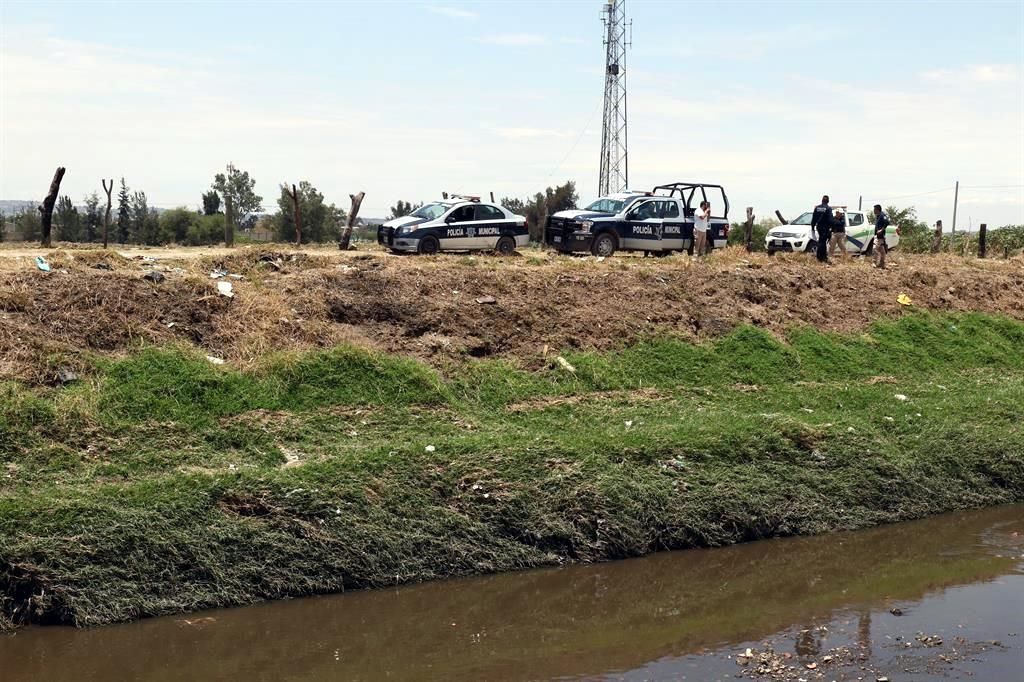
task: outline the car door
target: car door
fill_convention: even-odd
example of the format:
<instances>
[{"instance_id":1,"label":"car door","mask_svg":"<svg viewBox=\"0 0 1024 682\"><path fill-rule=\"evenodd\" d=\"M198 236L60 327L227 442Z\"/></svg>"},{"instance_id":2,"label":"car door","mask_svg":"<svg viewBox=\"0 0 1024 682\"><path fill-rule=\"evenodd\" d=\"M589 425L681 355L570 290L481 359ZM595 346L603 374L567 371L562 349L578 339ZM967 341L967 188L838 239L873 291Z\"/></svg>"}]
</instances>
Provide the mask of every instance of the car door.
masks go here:
<instances>
[{"instance_id":1,"label":"car door","mask_svg":"<svg viewBox=\"0 0 1024 682\"><path fill-rule=\"evenodd\" d=\"M688 242L684 235L686 224L682 201L674 198L661 201L662 209L661 214L662 226L661 249L666 250L682 250L688 247ZM692 236L692 223L691 225L691 238Z\"/></svg>"},{"instance_id":2,"label":"car door","mask_svg":"<svg viewBox=\"0 0 1024 682\"><path fill-rule=\"evenodd\" d=\"M859 252L864 248L871 237L874 231L866 226L864 214L859 212L846 212L846 237L845 250L852 252Z\"/></svg>"},{"instance_id":3,"label":"car door","mask_svg":"<svg viewBox=\"0 0 1024 682\"><path fill-rule=\"evenodd\" d=\"M470 239L467 233L467 229L473 227L475 219L475 206L470 203L454 208L445 220L445 226L440 237L440 244L443 249L459 250L473 248L470 244Z\"/></svg>"},{"instance_id":4,"label":"car door","mask_svg":"<svg viewBox=\"0 0 1024 682\"><path fill-rule=\"evenodd\" d=\"M660 201L652 199L636 203L629 211L626 216L626 227L623 242L624 248L639 250L660 250L661 232Z\"/></svg>"},{"instance_id":5,"label":"car door","mask_svg":"<svg viewBox=\"0 0 1024 682\"><path fill-rule=\"evenodd\" d=\"M513 220L508 219L502 211L496 207L486 204L476 204L474 222L472 226L467 227L467 237L473 248L486 249L494 249L503 229L508 225L514 224Z\"/></svg>"}]
</instances>

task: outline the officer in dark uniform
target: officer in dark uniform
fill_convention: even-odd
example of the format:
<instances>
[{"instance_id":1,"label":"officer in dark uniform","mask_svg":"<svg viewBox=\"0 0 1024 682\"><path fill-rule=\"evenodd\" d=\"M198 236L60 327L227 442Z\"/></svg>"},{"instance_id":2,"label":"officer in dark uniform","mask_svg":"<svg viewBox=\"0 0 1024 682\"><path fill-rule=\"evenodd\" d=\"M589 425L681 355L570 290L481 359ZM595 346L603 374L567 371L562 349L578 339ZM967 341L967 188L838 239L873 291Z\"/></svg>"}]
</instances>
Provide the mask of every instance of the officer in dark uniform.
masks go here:
<instances>
[{"instance_id":1,"label":"officer in dark uniform","mask_svg":"<svg viewBox=\"0 0 1024 682\"><path fill-rule=\"evenodd\" d=\"M818 261L823 262L828 262L828 248L831 235L831 231L833 220L832 210L829 205L829 197L826 195L822 197L821 204L814 208L812 220L812 230L816 231L817 235L817 243L816 256Z\"/></svg>"}]
</instances>

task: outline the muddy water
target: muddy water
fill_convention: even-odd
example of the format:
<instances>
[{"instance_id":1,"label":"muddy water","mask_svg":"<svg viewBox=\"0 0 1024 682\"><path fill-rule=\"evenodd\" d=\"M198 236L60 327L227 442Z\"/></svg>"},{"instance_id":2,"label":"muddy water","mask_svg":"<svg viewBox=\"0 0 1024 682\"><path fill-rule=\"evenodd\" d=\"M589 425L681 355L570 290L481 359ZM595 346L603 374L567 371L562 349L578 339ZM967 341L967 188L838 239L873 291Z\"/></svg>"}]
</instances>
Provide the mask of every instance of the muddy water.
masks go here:
<instances>
[{"instance_id":1,"label":"muddy water","mask_svg":"<svg viewBox=\"0 0 1024 682\"><path fill-rule=\"evenodd\" d=\"M614 680L821 679L829 680L1024 679L1024 506L1017 505L850 533L762 542L722 549L679 552L602 565L538 571L260 605L84 631L62 628L30 628L0 639L0 678L5 682L28 680L439 680L447 681L593 679ZM752 658L735 659L750 647Z\"/></svg>"}]
</instances>

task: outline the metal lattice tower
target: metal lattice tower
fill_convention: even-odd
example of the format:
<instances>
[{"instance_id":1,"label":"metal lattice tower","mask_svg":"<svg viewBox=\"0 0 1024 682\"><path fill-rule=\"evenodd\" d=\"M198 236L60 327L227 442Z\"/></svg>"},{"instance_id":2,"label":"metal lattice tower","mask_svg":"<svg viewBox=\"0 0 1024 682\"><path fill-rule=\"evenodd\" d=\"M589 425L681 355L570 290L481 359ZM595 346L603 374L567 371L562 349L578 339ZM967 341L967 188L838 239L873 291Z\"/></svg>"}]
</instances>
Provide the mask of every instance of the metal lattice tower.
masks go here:
<instances>
[{"instance_id":1,"label":"metal lattice tower","mask_svg":"<svg viewBox=\"0 0 1024 682\"><path fill-rule=\"evenodd\" d=\"M602 141L599 184L599 195L603 196L626 189L628 184L626 71L627 25L623 0L606 0L602 12L602 21L605 27L606 70L605 76Z\"/></svg>"}]
</instances>

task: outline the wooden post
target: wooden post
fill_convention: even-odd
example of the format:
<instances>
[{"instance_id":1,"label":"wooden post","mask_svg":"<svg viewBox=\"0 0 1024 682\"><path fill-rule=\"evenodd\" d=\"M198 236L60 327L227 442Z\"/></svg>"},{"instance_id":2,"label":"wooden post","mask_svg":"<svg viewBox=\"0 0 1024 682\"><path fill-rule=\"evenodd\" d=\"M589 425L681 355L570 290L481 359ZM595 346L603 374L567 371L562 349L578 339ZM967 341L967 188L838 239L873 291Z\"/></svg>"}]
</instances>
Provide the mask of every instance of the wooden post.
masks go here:
<instances>
[{"instance_id":1,"label":"wooden post","mask_svg":"<svg viewBox=\"0 0 1024 682\"><path fill-rule=\"evenodd\" d=\"M958 199L959 181L956 181L955 188L953 215L951 233L952 239L955 240L955 236L957 217ZM951 249L955 248L955 244L951 243Z\"/></svg>"},{"instance_id":2,"label":"wooden post","mask_svg":"<svg viewBox=\"0 0 1024 682\"><path fill-rule=\"evenodd\" d=\"M108 241L112 202L111 197L112 190L114 186L114 182L111 178L109 187L108 187L105 179L100 179L107 196L107 204L104 221L103 244L104 249L108 249Z\"/></svg>"},{"instance_id":3,"label":"wooden post","mask_svg":"<svg viewBox=\"0 0 1024 682\"><path fill-rule=\"evenodd\" d=\"M492 204L495 202L494 195L493 191L491 192L490 193L490 200Z\"/></svg>"},{"instance_id":4,"label":"wooden post","mask_svg":"<svg viewBox=\"0 0 1024 682\"><path fill-rule=\"evenodd\" d=\"M978 246L978 257L982 259L986 257L986 246L987 224L983 223L980 226Z\"/></svg>"},{"instance_id":5,"label":"wooden post","mask_svg":"<svg viewBox=\"0 0 1024 682\"><path fill-rule=\"evenodd\" d=\"M747 217L745 227L744 241L747 253L752 251L752 239L753 235L752 233L754 221L753 207L746 207L746 213Z\"/></svg>"},{"instance_id":6,"label":"wooden post","mask_svg":"<svg viewBox=\"0 0 1024 682\"><path fill-rule=\"evenodd\" d=\"M229 192L224 192L225 212L225 247L233 247L234 227L234 215L233 198Z\"/></svg>"},{"instance_id":7,"label":"wooden post","mask_svg":"<svg viewBox=\"0 0 1024 682\"><path fill-rule=\"evenodd\" d=\"M43 203L38 208L41 214L42 220L42 233L41 246L48 248L51 246L52 212L59 193L60 184L65 173L65 167L58 167L55 172L48 193L45 198Z\"/></svg>"},{"instance_id":8,"label":"wooden post","mask_svg":"<svg viewBox=\"0 0 1024 682\"><path fill-rule=\"evenodd\" d=\"M352 231L360 209L361 203L365 196L365 192L361 191L358 194L350 195L351 205L350 210L347 216L345 227L340 236L339 241L339 250L348 250L350 243Z\"/></svg>"},{"instance_id":9,"label":"wooden post","mask_svg":"<svg viewBox=\"0 0 1024 682\"><path fill-rule=\"evenodd\" d=\"M295 224L296 246L301 246L301 214L298 191L294 183L290 192L286 188L285 190L292 200L293 206L293 215Z\"/></svg>"},{"instance_id":10,"label":"wooden post","mask_svg":"<svg viewBox=\"0 0 1024 682\"><path fill-rule=\"evenodd\" d=\"M933 240L931 247L931 253L934 254L938 253L941 249L942 243L942 235L943 229L942 220L935 221L936 222Z\"/></svg>"},{"instance_id":11,"label":"wooden post","mask_svg":"<svg viewBox=\"0 0 1024 682\"><path fill-rule=\"evenodd\" d=\"M775 214L781 224L786 225L788 224L788 222L783 216L779 210L775 210Z\"/></svg>"}]
</instances>

